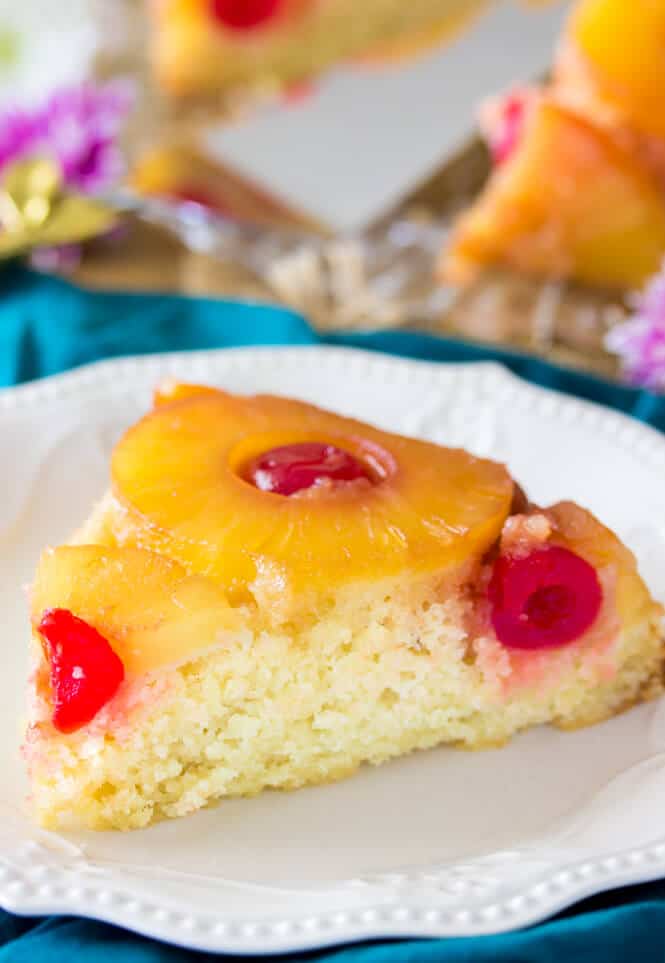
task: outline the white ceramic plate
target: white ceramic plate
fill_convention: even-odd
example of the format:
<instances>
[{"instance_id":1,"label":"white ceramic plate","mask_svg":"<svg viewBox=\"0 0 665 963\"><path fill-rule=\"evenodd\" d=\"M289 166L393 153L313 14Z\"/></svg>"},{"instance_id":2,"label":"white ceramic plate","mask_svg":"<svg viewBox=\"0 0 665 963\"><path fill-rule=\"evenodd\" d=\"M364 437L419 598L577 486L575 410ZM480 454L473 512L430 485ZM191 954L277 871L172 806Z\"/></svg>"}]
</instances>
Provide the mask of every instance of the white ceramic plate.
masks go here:
<instances>
[{"instance_id":1,"label":"white ceramic plate","mask_svg":"<svg viewBox=\"0 0 665 963\"><path fill-rule=\"evenodd\" d=\"M18 752L28 615L23 593L41 546L64 539L105 487L111 446L122 430L146 408L152 386L165 374L217 384L239 391L270 391L301 397L392 429L466 447L507 461L537 502L572 496L595 510L634 547L654 591L665 599L665 439L653 430L606 410L524 384L495 365L438 366L340 350L313 348L244 350L153 357L105 363L0 394L0 599L4 620L4 657L0 685L0 899L7 909L24 914L69 913L100 918L169 941L203 949L241 953L277 952L369 938L483 934L529 925L588 895L613 886L665 876L665 706L645 705L600 726L570 734L544 729L530 731L502 750L468 754L443 748L410 756L333 785L222 803L218 808L135 833L82 834L65 838L32 829L24 815L25 780Z\"/></svg>"}]
</instances>

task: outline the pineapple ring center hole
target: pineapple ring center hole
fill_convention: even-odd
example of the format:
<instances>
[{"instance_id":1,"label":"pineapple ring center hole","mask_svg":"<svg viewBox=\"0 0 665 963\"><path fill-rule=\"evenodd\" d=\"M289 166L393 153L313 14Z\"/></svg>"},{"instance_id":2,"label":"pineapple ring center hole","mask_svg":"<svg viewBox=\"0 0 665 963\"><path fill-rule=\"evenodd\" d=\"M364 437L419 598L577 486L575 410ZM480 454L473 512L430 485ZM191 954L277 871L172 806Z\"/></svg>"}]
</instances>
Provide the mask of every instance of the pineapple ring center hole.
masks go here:
<instances>
[{"instance_id":1,"label":"pineapple ring center hole","mask_svg":"<svg viewBox=\"0 0 665 963\"><path fill-rule=\"evenodd\" d=\"M340 487L378 485L397 471L395 459L382 447L359 437L337 437L288 432L273 432L268 435L251 436L236 444L229 457L230 467L241 480L264 492L285 496L307 492L336 489Z\"/></svg>"}]
</instances>

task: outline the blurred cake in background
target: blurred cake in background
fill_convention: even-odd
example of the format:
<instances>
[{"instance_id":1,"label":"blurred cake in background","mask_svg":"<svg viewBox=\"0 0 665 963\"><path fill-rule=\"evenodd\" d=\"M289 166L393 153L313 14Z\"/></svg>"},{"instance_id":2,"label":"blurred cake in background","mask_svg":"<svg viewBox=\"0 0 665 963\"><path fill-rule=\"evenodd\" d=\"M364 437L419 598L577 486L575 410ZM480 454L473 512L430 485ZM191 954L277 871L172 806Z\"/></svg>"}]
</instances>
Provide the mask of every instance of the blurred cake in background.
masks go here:
<instances>
[{"instance_id":1,"label":"blurred cake in background","mask_svg":"<svg viewBox=\"0 0 665 963\"><path fill-rule=\"evenodd\" d=\"M158 124L147 122L144 130L135 140L132 187L142 194L194 202L237 220L301 227L325 234L336 229L316 212L307 211L307 205L282 196L273 183L263 183L244 165L230 162L209 146L208 136L259 113L247 110L268 102L280 108L290 108L317 92L317 81L329 68L345 65L371 69L416 60L450 40L492 4L492 0L417 0L408 5L399 0L364 0L361 10L356 0L146 0L151 99L160 118ZM280 154L284 147L273 143L271 153Z\"/></svg>"},{"instance_id":2,"label":"blurred cake in background","mask_svg":"<svg viewBox=\"0 0 665 963\"><path fill-rule=\"evenodd\" d=\"M151 0L152 32L152 62L159 85L172 98L187 100L204 98L222 101L239 89L276 90L304 82L341 61L357 59L392 59L425 51L448 37L486 6L489 0L364 0L360 5L357 0Z\"/></svg>"},{"instance_id":3,"label":"blurred cake in background","mask_svg":"<svg viewBox=\"0 0 665 963\"><path fill-rule=\"evenodd\" d=\"M557 57L553 78L543 89L510 95L490 112L485 132L496 164L485 190L458 222L440 265L444 279L464 284L474 280L489 267L503 266L540 278L568 279L612 290L637 289L657 271L665 253L665 4L651 0L582 0L574 8Z\"/></svg>"},{"instance_id":4,"label":"blurred cake in background","mask_svg":"<svg viewBox=\"0 0 665 963\"><path fill-rule=\"evenodd\" d=\"M309 220L335 236L357 234L386 217L457 153L469 135L473 108L483 94L511 83L517 75L529 80L549 67L552 42L563 23L565 2L542 3L544 11L526 13L527 0L499 3L492 0L418 0L410 5L387 0L352 5L348 0L153 0L149 6L153 74L174 122L147 143L136 164L134 185L143 193L199 200L226 213L238 213L226 187L238 178L281 200L298 221Z\"/></svg>"}]
</instances>

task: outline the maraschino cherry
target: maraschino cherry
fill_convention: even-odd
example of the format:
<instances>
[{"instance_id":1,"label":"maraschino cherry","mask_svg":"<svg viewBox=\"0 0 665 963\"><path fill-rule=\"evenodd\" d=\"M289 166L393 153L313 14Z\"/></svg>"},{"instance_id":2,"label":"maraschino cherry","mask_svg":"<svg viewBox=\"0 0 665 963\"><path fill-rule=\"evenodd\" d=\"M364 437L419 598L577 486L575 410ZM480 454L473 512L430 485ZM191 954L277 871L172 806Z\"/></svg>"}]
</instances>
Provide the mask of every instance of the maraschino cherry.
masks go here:
<instances>
[{"instance_id":1,"label":"maraschino cherry","mask_svg":"<svg viewBox=\"0 0 665 963\"><path fill-rule=\"evenodd\" d=\"M106 639L91 625L64 609L53 609L45 612L39 625L39 632L45 640L50 668L50 679L54 700L53 724L61 733L71 733L90 723L99 711L115 694L124 678L124 665Z\"/></svg>"},{"instance_id":2,"label":"maraschino cherry","mask_svg":"<svg viewBox=\"0 0 665 963\"><path fill-rule=\"evenodd\" d=\"M334 445L320 442L304 442L273 448L252 460L242 473L244 477L262 491L288 496L327 482L351 482L363 478L371 481L368 469L361 461L349 452Z\"/></svg>"},{"instance_id":3,"label":"maraschino cherry","mask_svg":"<svg viewBox=\"0 0 665 963\"><path fill-rule=\"evenodd\" d=\"M495 165L500 165L510 158L520 142L524 128L528 109L530 105L530 100L524 93L516 92L506 97L500 108L492 126L487 135L492 158Z\"/></svg>"},{"instance_id":4,"label":"maraschino cherry","mask_svg":"<svg viewBox=\"0 0 665 963\"><path fill-rule=\"evenodd\" d=\"M500 556L495 563L488 591L491 608L491 620L497 637L506 647L520 649L542 649L563 646L581 637L597 619L603 600L602 589L595 569L585 560L568 549L557 545L536 550L525 557Z\"/></svg>"},{"instance_id":5,"label":"maraschino cherry","mask_svg":"<svg viewBox=\"0 0 665 963\"><path fill-rule=\"evenodd\" d=\"M265 25L280 14L284 5L284 0L210 0L210 7L212 15L223 26L230 29L241 31L251 30Z\"/></svg>"}]
</instances>

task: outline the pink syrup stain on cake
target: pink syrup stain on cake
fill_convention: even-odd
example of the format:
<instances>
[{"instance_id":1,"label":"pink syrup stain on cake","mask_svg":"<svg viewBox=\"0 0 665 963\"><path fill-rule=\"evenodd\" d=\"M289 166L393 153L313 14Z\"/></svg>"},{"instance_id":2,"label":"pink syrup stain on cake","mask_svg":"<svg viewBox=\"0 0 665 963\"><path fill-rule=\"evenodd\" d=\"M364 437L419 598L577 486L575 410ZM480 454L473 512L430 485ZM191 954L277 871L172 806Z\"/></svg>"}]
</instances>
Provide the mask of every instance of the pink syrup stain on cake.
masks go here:
<instances>
[{"instance_id":1,"label":"pink syrup stain on cake","mask_svg":"<svg viewBox=\"0 0 665 963\"><path fill-rule=\"evenodd\" d=\"M42 660L29 676L28 691L28 709L30 722L20 751L30 771L37 768L43 773L57 774L61 767L61 760L51 753L52 739L57 736L58 740L69 739L79 747L86 742L93 752L95 745L101 747L108 736L121 743L130 739L140 721L175 687L171 672L152 673L139 678L125 679L115 695L97 714L91 722L79 730L66 736L56 730L52 723L53 707L47 664Z\"/></svg>"},{"instance_id":2,"label":"pink syrup stain on cake","mask_svg":"<svg viewBox=\"0 0 665 963\"><path fill-rule=\"evenodd\" d=\"M169 672L156 672L139 678L125 681L114 698L105 706L100 711L86 728L86 733L92 737L108 735L119 741L125 741L132 735L139 720L143 717L174 688L173 674Z\"/></svg>"}]
</instances>

